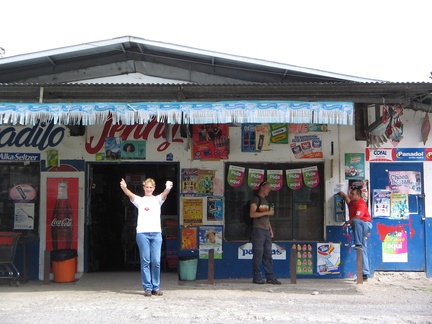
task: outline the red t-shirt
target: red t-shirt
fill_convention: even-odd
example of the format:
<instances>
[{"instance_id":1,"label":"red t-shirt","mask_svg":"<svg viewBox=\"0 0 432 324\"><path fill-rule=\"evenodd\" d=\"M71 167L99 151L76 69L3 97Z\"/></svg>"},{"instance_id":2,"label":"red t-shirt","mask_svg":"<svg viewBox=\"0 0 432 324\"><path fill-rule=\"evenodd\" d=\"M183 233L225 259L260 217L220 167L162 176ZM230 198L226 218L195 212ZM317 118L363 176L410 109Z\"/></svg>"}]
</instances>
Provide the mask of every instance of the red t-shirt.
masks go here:
<instances>
[{"instance_id":1,"label":"red t-shirt","mask_svg":"<svg viewBox=\"0 0 432 324\"><path fill-rule=\"evenodd\" d=\"M351 200L348 206L349 210L349 218L351 219L355 217L359 217L362 220L367 222L371 222L371 218L366 202L361 198L355 202Z\"/></svg>"}]
</instances>

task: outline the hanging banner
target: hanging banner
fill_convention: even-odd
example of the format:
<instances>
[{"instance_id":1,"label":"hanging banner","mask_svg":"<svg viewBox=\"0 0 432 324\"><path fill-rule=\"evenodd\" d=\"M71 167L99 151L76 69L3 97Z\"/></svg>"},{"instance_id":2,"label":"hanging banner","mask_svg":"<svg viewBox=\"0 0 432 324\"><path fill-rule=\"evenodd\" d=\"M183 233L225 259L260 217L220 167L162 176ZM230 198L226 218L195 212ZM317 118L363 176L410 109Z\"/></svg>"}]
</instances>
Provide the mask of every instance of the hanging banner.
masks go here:
<instances>
[{"instance_id":1,"label":"hanging banner","mask_svg":"<svg viewBox=\"0 0 432 324\"><path fill-rule=\"evenodd\" d=\"M387 234L382 244L382 262L408 262L408 242L407 235L406 231L402 230L401 231L397 231Z\"/></svg>"},{"instance_id":2,"label":"hanging banner","mask_svg":"<svg viewBox=\"0 0 432 324\"><path fill-rule=\"evenodd\" d=\"M284 123L286 124L270 124L270 128L271 134L270 139L271 143L276 144L288 144L288 124Z\"/></svg>"},{"instance_id":3,"label":"hanging banner","mask_svg":"<svg viewBox=\"0 0 432 324\"><path fill-rule=\"evenodd\" d=\"M405 193L409 194L420 195L422 191L421 184L421 176L420 172L414 171L390 171L388 172L390 188L393 193Z\"/></svg>"},{"instance_id":4,"label":"hanging banner","mask_svg":"<svg viewBox=\"0 0 432 324\"><path fill-rule=\"evenodd\" d=\"M249 169L248 174L248 186L253 190L258 190L259 188L259 184L263 182L264 180L264 178L265 170L255 169Z\"/></svg>"},{"instance_id":5,"label":"hanging banner","mask_svg":"<svg viewBox=\"0 0 432 324\"><path fill-rule=\"evenodd\" d=\"M391 194L391 190L374 190L373 193L372 209L373 217L386 217L386 218L390 217Z\"/></svg>"},{"instance_id":6,"label":"hanging banner","mask_svg":"<svg viewBox=\"0 0 432 324\"><path fill-rule=\"evenodd\" d=\"M346 153L345 156L345 179L364 179L365 177L365 169L364 154L362 153Z\"/></svg>"},{"instance_id":7,"label":"hanging banner","mask_svg":"<svg viewBox=\"0 0 432 324\"><path fill-rule=\"evenodd\" d=\"M283 170L268 170L267 173L267 181L270 185L271 190L273 191L277 191L281 189L283 185Z\"/></svg>"},{"instance_id":8,"label":"hanging banner","mask_svg":"<svg viewBox=\"0 0 432 324\"><path fill-rule=\"evenodd\" d=\"M317 187L320 181L319 176L318 168L315 165L314 167L302 168L303 177L305 185L308 187L312 188Z\"/></svg>"},{"instance_id":9,"label":"hanging banner","mask_svg":"<svg viewBox=\"0 0 432 324\"><path fill-rule=\"evenodd\" d=\"M409 219L409 209L408 194L402 193L392 193L391 196L391 211L390 216L391 214L391 219Z\"/></svg>"},{"instance_id":10,"label":"hanging banner","mask_svg":"<svg viewBox=\"0 0 432 324\"><path fill-rule=\"evenodd\" d=\"M237 187L241 186L244 180L244 178L245 168L232 165L229 168L227 176L227 183L233 187Z\"/></svg>"},{"instance_id":11,"label":"hanging banner","mask_svg":"<svg viewBox=\"0 0 432 324\"><path fill-rule=\"evenodd\" d=\"M287 187L293 190L297 190L301 188L303 184L302 174L302 170L300 169L294 169L290 170L285 170L286 174Z\"/></svg>"}]
</instances>

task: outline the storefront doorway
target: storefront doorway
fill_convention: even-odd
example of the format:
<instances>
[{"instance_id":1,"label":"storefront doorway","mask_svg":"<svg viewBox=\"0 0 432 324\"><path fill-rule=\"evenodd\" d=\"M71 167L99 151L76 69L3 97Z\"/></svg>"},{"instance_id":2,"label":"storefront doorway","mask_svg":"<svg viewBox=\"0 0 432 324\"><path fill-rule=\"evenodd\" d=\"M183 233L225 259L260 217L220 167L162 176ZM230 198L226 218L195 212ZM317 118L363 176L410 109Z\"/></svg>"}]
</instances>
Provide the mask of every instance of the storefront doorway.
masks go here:
<instances>
[{"instance_id":1,"label":"storefront doorway","mask_svg":"<svg viewBox=\"0 0 432 324\"><path fill-rule=\"evenodd\" d=\"M135 242L136 210L123 193L119 186L120 178L125 178L131 191L139 195L143 195L141 181L148 177L153 178L156 182L155 194L159 194L165 187L166 180L172 180L175 184L171 193L162 207L162 219L178 219L179 212L178 191L179 163L145 163L92 163L88 165L88 207L86 217L85 250L85 271L91 272L108 271L123 271L139 269L139 257Z\"/></svg>"}]
</instances>

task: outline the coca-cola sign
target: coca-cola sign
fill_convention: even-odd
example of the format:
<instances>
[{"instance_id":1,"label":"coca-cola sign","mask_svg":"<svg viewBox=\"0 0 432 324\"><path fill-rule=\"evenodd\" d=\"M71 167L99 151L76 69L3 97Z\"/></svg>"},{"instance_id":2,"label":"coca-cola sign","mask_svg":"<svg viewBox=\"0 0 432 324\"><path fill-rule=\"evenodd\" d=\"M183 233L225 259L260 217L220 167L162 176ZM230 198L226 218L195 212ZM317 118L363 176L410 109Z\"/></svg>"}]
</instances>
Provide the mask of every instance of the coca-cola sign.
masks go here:
<instances>
[{"instance_id":1,"label":"coca-cola sign","mask_svg":"<svg viewBox=\"0 0 432 324\"><path fill-rule=\"evenodd\" d=\"M77 249L78 233L78 216L79 204L78 197L79 193L78 178L47 178L47 236L46 240L47 250Z\"/></svg>"}]
</instances>

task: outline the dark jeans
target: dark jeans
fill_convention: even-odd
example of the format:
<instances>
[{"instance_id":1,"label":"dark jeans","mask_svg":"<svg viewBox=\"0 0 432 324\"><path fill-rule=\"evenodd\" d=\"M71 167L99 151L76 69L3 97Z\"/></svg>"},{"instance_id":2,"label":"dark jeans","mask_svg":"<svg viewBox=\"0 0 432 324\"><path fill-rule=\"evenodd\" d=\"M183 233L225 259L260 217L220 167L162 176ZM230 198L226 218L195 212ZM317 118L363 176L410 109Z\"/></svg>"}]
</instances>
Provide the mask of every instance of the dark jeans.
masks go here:
<instances>
[{"instance_id":1,"label":"dark jeans","mask_svg":"<svg viewBox=\"0 0 432 324\"><path fill-rule=\"evenodd\" d=\"M252 271L253 279L261 279L261 272L260 267L262 263L265 273L267 279L274 279L275 277L273 270L272 247L272 243L270 235L270 231L264 229L256 228L252 228L252 250L253 254L252 265Z\"/></svg>"}]
</instances>

